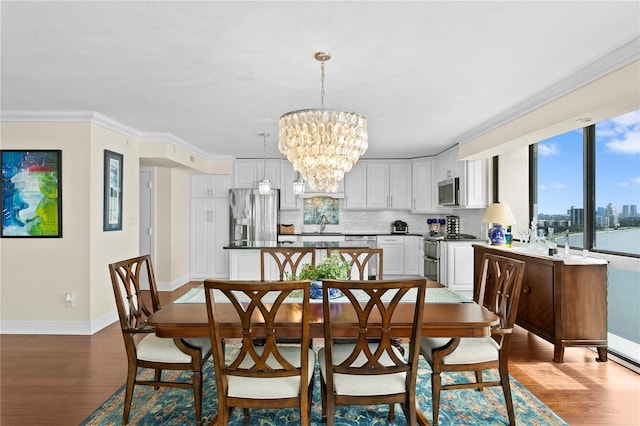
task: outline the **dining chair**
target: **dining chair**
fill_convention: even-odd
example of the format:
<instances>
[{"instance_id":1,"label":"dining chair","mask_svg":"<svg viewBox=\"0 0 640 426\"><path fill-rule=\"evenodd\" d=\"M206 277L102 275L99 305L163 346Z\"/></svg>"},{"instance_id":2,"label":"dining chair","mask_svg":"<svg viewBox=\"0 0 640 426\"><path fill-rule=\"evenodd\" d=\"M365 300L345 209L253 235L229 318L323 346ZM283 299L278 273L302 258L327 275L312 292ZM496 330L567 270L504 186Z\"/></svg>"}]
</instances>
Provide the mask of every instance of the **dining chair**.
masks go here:
<instances>
[{"instance_id":1,"label":"dining chair","mask_svg":"<svg viewBox=\"0 0 640 426\"><path fill-rule=\"evenodd\" d=\"M160 309L159 297L150 256L146 255L109 264L109 270L127 355L128 364L123 416L123 425L128 423L135 385L152 386L156 389L163 387L189 388L193 389L197 425L201 425L202 403L202 366L211 354L211 343L209 339L200 339L160 338L155 335L155 329L147 323L148 316ZM191 382L162 381L162 370L191 370ZM140 368L154 369L154 378L148 380L137 376ZM146 281L150 287L148 291L141 288Z\"/></svg>"},{"instance_id":2,"label":"dining chair","mask_svg":"<svg viewBox=\"0 0 640 426\"><path fill-rule=\"evenodd\" d=\"M309 281L270 281L266 282L246 281L205 280L204 284L210 336L212 346L218 397L218 424L227 425L233 407L243 407L245 423L249 423L249 408L277 408L298 407L300 411L300 424L309 426L315 357L314 349L297 345L281 345L276 342L281 334L300 336L303 341L309 341ZM242 337L239 350L233 354L230 362L225 362L225 353L218 312L223 309L233 310L242 326ZM285 304L285 299L296 292L301 299L301 309L294 313L299 316L298 326L295 330L278 328L278 314ZM264 339L264 345L255 345L256 339Z\"/></svg>"},{"instance_id":3,"label":"dining chair","mask_svg":"<svg viewBox=\"0 0 640 426\"><path fill-rule=\"evenodd\" d=\"M289 277L293 278L297 276L298 270L303 264L309 264L315 267L315 253L316 249L313 247L270 247L266 248L264 247L260 249L260 261L261 281L265 281L268 268L267 264L275 264L278 269L278 280L283 281Z\"/></svg>"},{"instance_id":4,"label":"dining chair","mask_svg":"<svg viewBox=\"0 0 640 426\"><path fill-rule=\"evenodd\" d=\"M366 280L369 276L368 271L370 262L376 262L377 270L376 279L381 280L383 279L383 249L379 248L339 248L329 247L327 250L327 256L330 256L332 252L338 252L343 259L352 262L352 271L357 272L359 280Z\"/></svg>"},{"instance_id":5,"label":"dining chair","mask_svg":"<svg viewBox=\"0 0 640 426\"><path fill-rule=\"evenodd\" d=\"M323 311L325 346L318 353L321 377L322 415L328 426L334 425L335 409L336 405L373 405L390 404L389 420L394 421L394 403L400 403L408 423L415 426L417 419L415 394L419 352L419 339L421 334L426 283L425 279L347 281L325 280L323 284ZM391 333L393 320L398 315L403 316L412 315L412 328L408 344L408 360L392 343ZM358 328L341 326L340 319L332 317L332 303L339 303L330 300L328 292L329 287L339 289L348 300L340 312L340 317L357 319ZM410 303L411 314L401 300ZM349 343L339 343L340 338L349 339Z\"/></svg>"},{"instance_id":6,"label":"dining chair","mask_svg":"<svg viewBox=\"0 0 640 426\"><path fill-rule=\"evenodd\" d=\"M484 254L482 258L482 268L476 301L500 317L499 325L491 330L491 336L476 338L423 338L420 345L420 352L432 368L431 378L433 406L433 425L438 424L440 397L442 390L473 388L481 389L491 386L502 386L510 425L515 425L515 419L509 379L508 364L511 337L515 323L524 270L524 262L492 254ZM441 372L459 372L462 371L475 371L476 382L442 385ZM482 370L498 369L500 379L496 381L483 381Z\"/></svg>"}]
</instances>

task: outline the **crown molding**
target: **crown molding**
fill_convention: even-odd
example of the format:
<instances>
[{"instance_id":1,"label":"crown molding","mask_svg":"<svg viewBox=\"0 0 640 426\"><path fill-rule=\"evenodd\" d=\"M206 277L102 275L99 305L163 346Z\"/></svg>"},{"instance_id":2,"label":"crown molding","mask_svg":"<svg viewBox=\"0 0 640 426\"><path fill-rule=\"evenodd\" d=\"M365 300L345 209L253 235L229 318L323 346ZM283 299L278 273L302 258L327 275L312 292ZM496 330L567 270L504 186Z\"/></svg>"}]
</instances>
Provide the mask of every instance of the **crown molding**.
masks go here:
<instances>
[{"instance_id":1,"label":"crown molding","mask_svg":"<svg viewBox=\"0 0 640 426\"><path fill-rule=\"evenodd\" d=\"M460 135L453 140L454 144L463 144L522 116L577 89L585 86L604 76L636 61L640 60L640 38L636 38L622 46L554 84L525 101L509 109L476 127Z\"/></svg>"},{"instance_id":2,"label":"crown molding","mask_svg":"<svg viewBox=\"0 0 640 426\"><path fill-rule=\"evenodd\" d=\"M121 134L124 136L138 140L142 142L165 142L175 145L201 157L209 161L232 161L236 159L231 156L213 156L203 151L184 140L170 133L145 133L123 124L101 113L93 111L41 111L19 110L8 110L4 111L0 111L0 122L35 122L58 123L88 123L98 125Z\"/></svg>"}]
</instances>

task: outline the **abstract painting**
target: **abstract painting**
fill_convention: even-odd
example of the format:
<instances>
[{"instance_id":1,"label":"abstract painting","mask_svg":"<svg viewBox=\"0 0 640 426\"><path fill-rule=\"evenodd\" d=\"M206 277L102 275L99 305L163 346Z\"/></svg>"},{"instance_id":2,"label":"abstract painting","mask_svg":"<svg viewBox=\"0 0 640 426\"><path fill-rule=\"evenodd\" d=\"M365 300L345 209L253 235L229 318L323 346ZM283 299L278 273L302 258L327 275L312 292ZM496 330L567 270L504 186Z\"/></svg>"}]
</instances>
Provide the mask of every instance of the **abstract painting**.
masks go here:
<instances>
[{"instance_id":1,"label":"abstract painting","mask_svg":"<svg viewBox=\"0 0 640 426\"><path fill-rule=\"evenodd\" d=\"M303 208L303 224L307 225L312 224L319 224L324 216L325 224L335 225L339 224L339 212L338 199L326 196L315 196L304 199Z\"/></svg>"},{"instance_id":2,"label":"abstract painting","mask_svg":"<svg viewBox=\"0 0 640 426\"><path fill-rule=\"evenodd\" d=\"M2 220L1 237L62 237L61 159L61 150L0 150L2 170Z\"/></svg>"}]
</instances>

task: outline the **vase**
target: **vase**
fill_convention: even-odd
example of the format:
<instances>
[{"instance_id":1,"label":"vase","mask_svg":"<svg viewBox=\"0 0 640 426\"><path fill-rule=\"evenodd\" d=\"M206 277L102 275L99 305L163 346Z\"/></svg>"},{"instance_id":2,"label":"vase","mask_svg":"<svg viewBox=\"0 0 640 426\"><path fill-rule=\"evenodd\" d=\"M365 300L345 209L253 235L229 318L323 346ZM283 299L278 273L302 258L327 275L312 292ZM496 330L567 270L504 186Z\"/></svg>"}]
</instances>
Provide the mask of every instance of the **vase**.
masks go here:
<instances>
[{"instance_id":1,"label":"vase","mask_svg":"<svg viewBox=\"0 0 640 426\"><path fill-rule=\"evenodd\" d=\"M314 299L321 299L323 296L323 284L321 279L317 280L310 280L310 297ZM332 299L338 298L342 295L339 289L331 288L329 290L329 298Z\"/></svg>"}]
</instances>

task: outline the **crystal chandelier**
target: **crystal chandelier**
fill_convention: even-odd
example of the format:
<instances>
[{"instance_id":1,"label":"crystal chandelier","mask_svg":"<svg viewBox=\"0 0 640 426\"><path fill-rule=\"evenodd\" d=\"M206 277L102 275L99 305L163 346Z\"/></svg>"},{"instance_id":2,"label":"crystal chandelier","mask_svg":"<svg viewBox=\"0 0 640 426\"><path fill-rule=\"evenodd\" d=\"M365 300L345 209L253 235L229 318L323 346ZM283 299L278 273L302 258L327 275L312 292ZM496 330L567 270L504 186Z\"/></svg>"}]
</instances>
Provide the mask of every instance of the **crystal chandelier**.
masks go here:
<instances>
[{"instance_id":1,"label":"crystal chandelier","mask_svg":"<svg viewBox=\"0 0 640 426\"><path fill-rule=\"evenodd\" d=\"M365 152L368 146L367 122L365 117L354 112L324 109L324 70L325 62L331 59L331 54L323 52L319 52L314 55L315 59L321 62L321 109L306 109L289 112L281 116L279 122L279 149L291 163L293 167L309 185L311 189L327 192L336 192L340 181Z\"/></svg>"},{"instance_id":2,"label":"crystal chandelier","mask_svg":"<svg viewBox=\"0 0 640 426\"><path fill-rule=\"evenodd\" d=\"M271 185L270 181L266 177L266 139L269 135L269 133L261 133L258 135L263 136L263 148L264 152L263 167L263 178L259 182L259 193L264 195L265 194L269 194L271 189Z\"/></svg>"}]
</instances>

